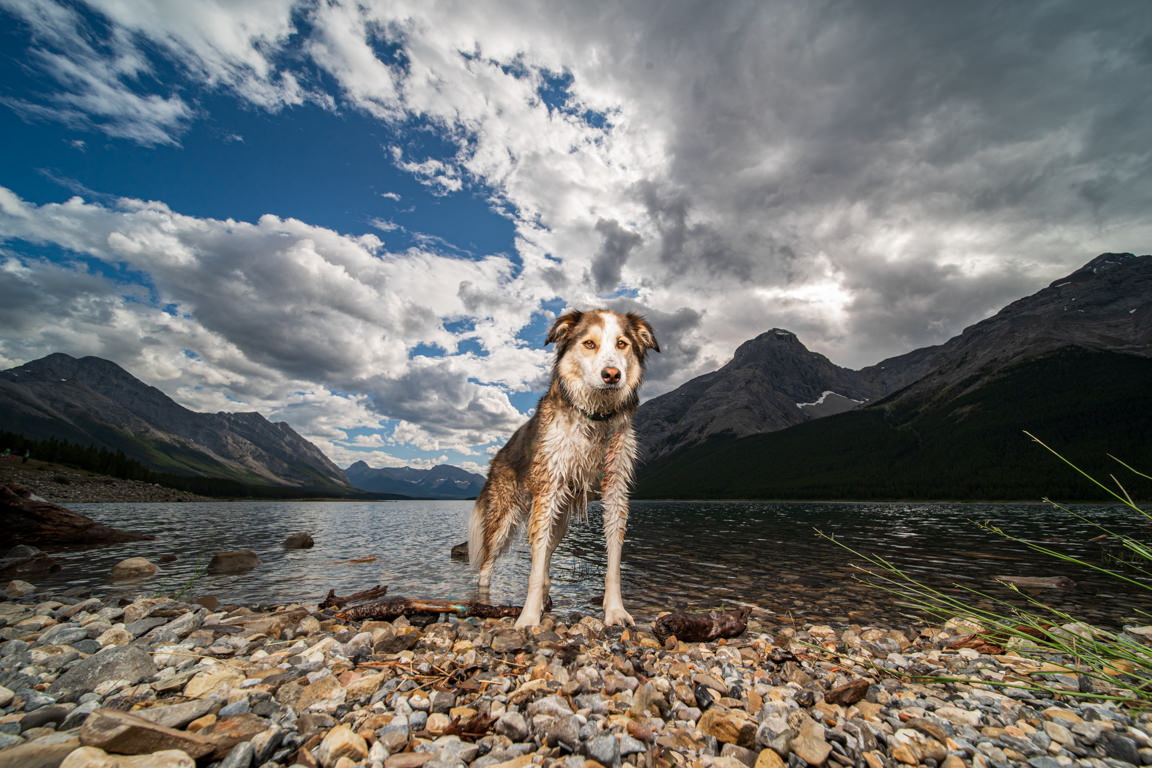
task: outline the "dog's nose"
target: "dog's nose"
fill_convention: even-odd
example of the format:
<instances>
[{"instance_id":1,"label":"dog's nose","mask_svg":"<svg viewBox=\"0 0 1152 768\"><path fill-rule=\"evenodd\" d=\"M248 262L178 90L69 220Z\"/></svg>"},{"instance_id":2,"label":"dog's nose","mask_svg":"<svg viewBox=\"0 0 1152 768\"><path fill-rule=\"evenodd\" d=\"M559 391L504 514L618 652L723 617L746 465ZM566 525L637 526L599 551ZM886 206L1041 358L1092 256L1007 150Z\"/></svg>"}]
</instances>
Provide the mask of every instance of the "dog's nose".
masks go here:
<instances>
[{"instance_id":1,"label":"dog's nose","mask_svg":"<svg viewBox=\"0 0 1152 768\"><path fill-rule=\"evenodd\" d=\"M607 384L616 384L620 382L621 374L620 369L613 367L606 367L601 371L602 380Z\"/></svg>"}]
</instances>

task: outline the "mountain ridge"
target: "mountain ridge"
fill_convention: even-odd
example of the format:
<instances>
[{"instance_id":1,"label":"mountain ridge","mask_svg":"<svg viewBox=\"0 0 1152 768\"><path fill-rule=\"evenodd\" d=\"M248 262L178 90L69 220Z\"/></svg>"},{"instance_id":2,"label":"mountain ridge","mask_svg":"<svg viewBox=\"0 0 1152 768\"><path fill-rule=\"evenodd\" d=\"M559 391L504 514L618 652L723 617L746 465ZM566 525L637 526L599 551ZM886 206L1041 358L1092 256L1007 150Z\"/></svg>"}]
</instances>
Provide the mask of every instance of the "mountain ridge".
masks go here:
<instances>
[{"instance_id":1,"label":"mountain ridge","mask_svg":"<svg viewBox=\"0 0 1152 768\"><path fill-rule=\"evenodd\" d=\"M59 352L0 373L0 416L8 429L39 439L54 438L121 451L155 471L291 487L351 490L342 471L316 447L283 422L273 423L257 412L199 413L181 406L157 388L144 383L113 362L97 357L76 358Z\"/></svg>"},{"instance_id":2,"label":"mountain ridge","mask_svg":"<svg viewBox=\"0 0 1152 768\"><path fill-rule=\"evenodd\" d=\"M373 468L363 461L358 461L343 469L351 485L361 490L382 493L394 493L419 498L442 499L462 499L473 498L480 492L486 477L451 465L440 464L428 469L419 469L411 467Z\"/></svg>"},{"instance_id":3,"label":"mountain ridge","mask_svg":"<svg viewBox=\"0 0 1152 768\"><path fill-rule=\"evenodd\" d=\"M772 432L897 395L929 401L936 395L949 392L967 378L978 377L1019 360L1069 346L1152 355L1152 303L1146 297L1152 297L1152 257L1120 253L1104 253L1037 292L1017 300L941 344L913 350L855 371L835 365L822 355L808 350L791 331L773 328L739 345L730 362L640 406L635 421L644 460L653 460L721 434L741 437ZM803 408L827 392L836 394L838 407L820 410Z\"/></svg>"},{"instance_id":4,"label":"mountain ridge","mask_svg":"<svg viewBox=\"0 0 1152 768\"><path fill-rule=\"evenodd\" d=\"M1107 453L1124 453L1137 468L1152 465L1146 437L1152 429L1152 257L1107 252L1037 292L1013 302L940 345L914 351L855 372L885 394L845 412L816 419L803 419L778 430L719 429L649 454L636 473L638 497L704 495L788 498L923 497L931 491L962 498L976 492L1052 492L1044 484L1060 482L1059 472L1037 464L1017 447L1023 429L1079 450L1091 447L1097 454L1078 457L1100 472L1111 472L1097 461ZM672 405L695 405L693 389L669 393ZM805 366L817 357L799 345L795 359ZM1019 465L1022 478L1006 475ZM783 371L776 378L795 377L795 371ZM647 427L638 411L639 432Z\"/></svg>"}]
</instances>

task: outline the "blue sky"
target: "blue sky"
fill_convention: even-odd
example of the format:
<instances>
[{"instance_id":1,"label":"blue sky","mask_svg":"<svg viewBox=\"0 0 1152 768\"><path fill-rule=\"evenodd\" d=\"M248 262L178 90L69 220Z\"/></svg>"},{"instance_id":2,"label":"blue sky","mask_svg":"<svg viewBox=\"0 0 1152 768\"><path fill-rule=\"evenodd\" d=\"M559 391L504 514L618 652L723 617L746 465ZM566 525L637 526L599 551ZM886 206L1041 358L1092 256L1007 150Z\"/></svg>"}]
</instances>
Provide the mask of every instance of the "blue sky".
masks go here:
<instances>
[{"instance_id":1,"label":"blue sky","mask_svg":"<svg viewBox=\"0 0 1152 768\"><path fill-rule=\"evenodd\" d=\"M0 368L59 352L107 357L196 410L256 410L289 423L340 463L482 466L534 405L551 360L542 340L552 318L566 307L608 306L644 312L653 322L663 351L652 362L646 394L658 394L723 364L741 342L771 327L787 328L834 362L856 368L944 339L1105 251L1150 251L1152 11L1146 2L935 5L658 2L629 4L393 2L0 2Z\"/></svg>"}]
</instances>

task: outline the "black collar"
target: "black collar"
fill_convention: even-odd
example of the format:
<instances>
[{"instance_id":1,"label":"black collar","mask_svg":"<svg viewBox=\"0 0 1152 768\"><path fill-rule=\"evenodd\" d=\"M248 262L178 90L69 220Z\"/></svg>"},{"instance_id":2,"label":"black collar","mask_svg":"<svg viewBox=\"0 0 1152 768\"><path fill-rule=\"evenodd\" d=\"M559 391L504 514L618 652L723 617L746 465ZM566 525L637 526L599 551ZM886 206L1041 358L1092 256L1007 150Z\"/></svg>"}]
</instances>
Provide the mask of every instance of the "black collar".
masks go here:
<instances>
[{"instance_id":1,"label":"black collar","mask_svg":"<svg viewBox=\"0 0 1152 768\"><path fill-rule=\"evenodd\" d=\"M597 422L609 420L617 414L617 411L613 410L603 414L590 412L573 403L573 407L582 415L590 420Z\"/></svg>"},{"instance_id":2,"label":"black collar","mask_svg":"<svg viewBox=\"0 0 1152 768\"><path fill-rule=\"evenodd\" d=\"M595 422L601 422L609 420L618 414L618 410L613 410L603 414L592 412L586 410L576 403L567 390L562 381L558 388L561 396L565 402L586 418Z\"/></svg>"}]
</instances>

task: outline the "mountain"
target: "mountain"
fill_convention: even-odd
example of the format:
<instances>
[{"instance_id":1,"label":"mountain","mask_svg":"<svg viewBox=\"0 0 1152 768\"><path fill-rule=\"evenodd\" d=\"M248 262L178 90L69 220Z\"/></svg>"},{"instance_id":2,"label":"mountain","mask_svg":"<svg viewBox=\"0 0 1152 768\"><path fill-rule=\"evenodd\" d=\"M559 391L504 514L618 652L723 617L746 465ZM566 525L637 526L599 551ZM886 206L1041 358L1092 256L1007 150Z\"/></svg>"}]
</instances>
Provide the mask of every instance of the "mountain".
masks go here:
<instances>
[{"instance_id":1,"label":"mountain","mask_svg":"<svg viewBox=\"0 0 1152 768\"><path fill-rule=\"evenodd\" d=\"M350 484L359 489L372 492L399 494L411 497L437 499L457 499L474 498L481 491L486 477L447 465L438 465L430 469L422 470L409 467L395 468L373 468L359 460L344 470Z\"/></svg>"},{"instance_id":2,"label":"mountain","mask_svg":"<svg viewBox=\"0 0 1152 768\"><path fill-rule=\"evenodd\" d=\"M722 434L740 437L776 431L793 425L854 409L910 384L930 370L939 348L918 350L859 371L836 366L825 357L807 349L792 332L774 328L738 346L732 360L719 370L695 378L677 389L643 403L636 412L635 423L644 458L653 459Z\"/></svg>"},{"instance_id":3,"label":"mountain","mask_svg":"<svg viewBox=\"0 0 1152 768\"><path fill-rule=\"evenodd\" d=\"M271 423L258 413L197 413L179 405L161 391L142 382L111 361L93 357L76 358L59 352L0 373L0 421L6 429L36 439L57 439L120 451L155 471L181 475L213 477L252 484L349 491L343 472L315 446L300 436L286 423Z\"/></svg>"},{"instance_id":4,"label":"mountain","mask_svg":"<svg viewBox=\"0 0 1152 768\"><path fill-rule=\"evenodd\" d=\"M853 409L814 420L802 412L785 429L724 428L733 421L719 401L710 405L692 387L700 378L653 402L657 415L672 411L660 399L682 404L682 414L695 420L695 432L679 431L680 441L660 446L639 469L635 494L648 497L941 498L1007 497L1032 498L1065 490L1074 497L1093 493L1076 478L1066 487L1069 472L1021 434L1026 429L1057 448L1068 446L1077 462L1106 476L1118 468L1104 457L1111 453L1137 468L1152 468L1152 333L1152 257L1105 253L1067 277L977 323L944 344L920 350L853 372L808 383L809 387L856 384L863 395L870 386L877 397ZM794 353L774 358L782 365L800 366L795 370L758 373L758 381L784 382L794 389L781 393L738 393L735 402L786 402L814 368L811 361L819 358L774 330L747 343L787 343ZM735 367L733 362L711 375L705 392L727 385L722 374ZM653 431L638 412L640 438ZM655 424L677 423L665 416ZM827 388L851 396L848 389Z\"/></svg>"}]
</instances>

